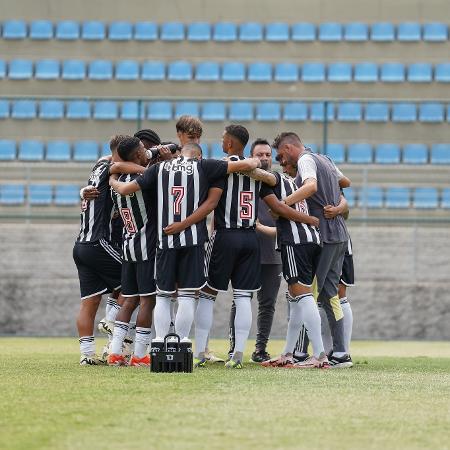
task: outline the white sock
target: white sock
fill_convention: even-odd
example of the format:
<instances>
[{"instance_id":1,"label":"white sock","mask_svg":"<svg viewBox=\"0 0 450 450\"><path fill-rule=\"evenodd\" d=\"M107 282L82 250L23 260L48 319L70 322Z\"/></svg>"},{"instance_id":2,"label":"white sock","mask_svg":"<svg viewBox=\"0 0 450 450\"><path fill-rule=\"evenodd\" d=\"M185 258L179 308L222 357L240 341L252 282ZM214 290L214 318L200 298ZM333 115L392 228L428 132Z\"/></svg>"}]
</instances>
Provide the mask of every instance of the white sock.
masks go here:
<instances>
[{"instance_id":1,"label":"white sock","mask_svg":"<svg viewBox=\"0 0 450 450\"><path fill-rule=\"evenodd\" d=\"M168 294L157 294L156 298L156 302L154 310L155 337L164 338L168 334L170 325L170 310L171 296Z\"/></svg>"},{"instance_id":2,"label":"white sock","mask_svg":"<svg viewBox=\"0 0 450 450\"><path fill-rule=\"evenodd\" d=\"M177 299L175 298L171 298L170 305L170 318L171 316L170 328L169 332L174 333L175 333L175 325L176 315L177 303Z\"/></svg>"},{"instance_id":3,"label":"white sock","mask_svg":"<svg viewBox=\"0 0 450 450\"><path fill-rule=\"evenodd\" d=\"M326 312L319 303L318 307L321 319L321 325L322 339L325 351L327 355L333 350L333 344L332 337L327 316Z\"/></svg>"},{"instance_id":4,"label":"white sock","mask_svg":"<svg viewBox=\"0 0 450 450\"><path fill-rule=\"evenodd\" d=\"M234 291L233 296L236 305L235 328L235 343L234 352L244 352L252 323L252 313L251 304L252 292L237 291L239 292Z\"/></svg>"},{"instance_id":5,"label":"white sock","mask_svg":"<svg viewBox=\"0 0 450 450\"><path fill-rule=\"evenodd\" d=\"M106 309L105 318L108 317L109 311L110 311L112 306L116 305L117 303L116 299L115 299L112 297L107 297L106 305Z\"/></svg>"},{"instance_id":6,"label":"white sock","mask_svg":"<svg viewBox=\"0 0 450 450\"><path fill-rule=\"evenodd\" d=\"M289 318L285 348L282 354L293 353L298 339L301 327L303 323L301 315L301 309L299 303L293 301L292 297L288 296L289 300Z\"/></svg>"},{"instance_id":7,"label":"white sock","mask_svg":"<svg viewBox=\"0 0 450 450\"><path fill-rule=\"evenodd\" d=\"M106 317L105 317L108 322L115 322L117 315L120 310L121 307L120 306L115 300L113 304L111 301L110 307L106 314Z\"/></svg>"},{"instance_id":8,"label":"white sock","mask_svg":"<svg viewBox=\"0 0 450 450\"><path fill-rule=\"evenodd\" d=\"M204 353L206 350L209 337L209 333L211 329L213 321L213 315L214 303L216 296L200 291L198 303L195 315L195 345L196 357L199 357L199 353Z\"/></svg>"},{"instance_id":9,"label":"white sock","mask_svg":"<svg viewBox=\"0 0 450 450\"><path fill-rule=\"evenodd\" d=\"M307 330L312 347L314 356L318 357L324 350L321 333L321 320L317 305L312 294L305 294L295 297L295 299L300 307L300 313L304 324Z\"/></svg>"},{"instance_id":10,"label":"white sock","mask_svg":"<svg viewBox=\"0 0 450 450\"><path fill-rule=\"evenodd\" d=\"M180 339L189 338L190 331L194 320L195 310L196 305L195 292L185 292L179 292L178 299L178 308L175 320L175 332L179 335Z\"/></svg>"},{"instance_id":11,"label":"white sock","mask_svg":"<svg viewBox=\"0 0 450 450\"><path fill-rule=\"evenodd\" d=\"M344 333L345 351L350 354L350 347L352 332L353 320L353 316L351 306L346 297L340 299L341 306L344 316Z\"/></svg>"},{"instance_id":12,"label":"white sock","mask_svg":"<svg viewBox=\"0 0 450 450\"><path fill-rule=\"evenodd\" d=\"M122 354L122 345L128 331L129 324L124 322L116 321L114 328L112 341L111 346L111 352L109 353L116 354Z\"/></svg>"},{"instance_id":13,"label":"white sock","mask_svg":"<svg viewBox=\"0 0 450 450\"><path fill-rule=\"evenodd\" d=\"M137 317L139 312L139 305L138 305L133 312L131 317L130 319L128 332L126 338L126 339L134 342L135 338Z\"/></svg>"},{"instance_id":14,"label":"white sock","mask_svg":"<svg viewBox=\"0 0 450 450\"><path fill-rule=\"evenodd\" d=\"M91 355L95 354L95 341L94 336L83 336L79 338L80 349L80 353L83 354L87 355Z\"/></svg>"},{"instance_id":15,"label":"white sock","mask_svg":"<svg viewBox=\"0 0 450 450\"><path fill-rule=\"evenodd\" d=\"M146 355L149 344L151 340L151 328L136 327L135 345L134 354L137 358L142 358Z\"/></svg>"}]
</instances>

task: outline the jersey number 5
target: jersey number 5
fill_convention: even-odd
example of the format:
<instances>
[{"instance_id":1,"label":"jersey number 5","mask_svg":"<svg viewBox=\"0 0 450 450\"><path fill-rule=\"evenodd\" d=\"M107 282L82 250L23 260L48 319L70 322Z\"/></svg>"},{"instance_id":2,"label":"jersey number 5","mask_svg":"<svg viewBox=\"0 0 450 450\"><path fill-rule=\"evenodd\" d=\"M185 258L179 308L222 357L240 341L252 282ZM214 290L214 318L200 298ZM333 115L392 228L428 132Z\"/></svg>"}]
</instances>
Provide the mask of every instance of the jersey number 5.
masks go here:
<instances>
[{"instance_id":1,"label":"jersey number 5","mask_svg":"<svg viewBox=\"0 0 450 450\"><path fill-rule=\"evenodd\" d=\"M136 233L136 228L132 219L132 217L131 212L129 208L121 208L120 212L123 220L124 226L128 232L129 233L134 234L132 233Z\"/></svg>"},{"instance_id":2,"label":"jersey number 5","mask_svg":"<svg viewBox=\"0 0 450 450\"><path fill-rule=\"evenodd\" d=\"M249 191L244 191L240 192L240 219L252 219L253 217L253 206L251 202L253 201L253 192Z\"/></svg>"},{"instance_id":3,"label":"jersey number 5","mask_svg":"<svg viewBox=\"0 0 450 450\"><path fill-rule=\"evenodd\" d=\"M174 201L173 206L174 214L179 215L181 214L181 204L185 194L185 188L182 186L173 186L171 192L171 193L174 197Z\"/></svg>"}]
</instances>

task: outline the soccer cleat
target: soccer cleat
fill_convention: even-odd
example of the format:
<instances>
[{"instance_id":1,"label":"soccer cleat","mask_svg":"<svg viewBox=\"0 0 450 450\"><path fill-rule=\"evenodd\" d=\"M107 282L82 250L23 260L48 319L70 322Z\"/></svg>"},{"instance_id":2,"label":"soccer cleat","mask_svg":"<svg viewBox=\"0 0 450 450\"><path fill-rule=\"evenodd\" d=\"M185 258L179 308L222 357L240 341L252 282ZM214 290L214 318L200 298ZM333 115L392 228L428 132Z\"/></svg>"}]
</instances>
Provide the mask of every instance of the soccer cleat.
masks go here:
<instances>
[{"instance_id":1,"label":"soccer cleat","mask_svg":"<svg viewBox=\"0 0 450 450\"><path fill-rule=\"evenodd\" d=\"M280 355L280 356L263 362L260 364L264 367L279 367L290 366L294 364L294 359L293 361L292 355Z\"/></svg>"},{"instance_id":2,"label":"soccer cleat","mask_svg":"<svg viewBox=\"0 0 450 450\"><path fill-rule=\"evenodd\" d=\"M129 360L134 351L134 344L133 340L128 337L126 337L122 345L122 353L127 360Z\"/></svg>"},{"instance_id":3,"label":"soccer cleat","mask_svg":"<svg viewBox=\"0 0 450 450\"><path fill-rule=\"evenodd\" d=\"M108 365L111 366L124 366L128 363L123 355L115 354L110 354L108 357Z\"/></svg>"},{"instance_id":4,"label":"soccer cleat","mask_svg":"<svg viewBox=\"0 0 450 450\"><path fill-rule=\"evenodd\" d=\"M256 351L252 353L251 357L251 361L255 363L262 363L271 359L270 354L269 354L265 351Z\"/></svg>"},{"instance_id":5,"label":"soccer cleat","mask_svg":"<svg viewBox=\"0 0 450 450\"><path fill-rule=\"evenodd\" d=\"M205 354L205 358L211 363L221 363L225 362L224 359L220 358L221 357L216 356L212 350L210 350L206 353Z\"/></svg>"},{"instance_id":6,"label":"soccer cleat","mask_svg":"<svg viewBox=\"0 0 450 450\"><path fill-rule=\"evenodd\" d=\"M93 365L105 365L105 361L98 357L97 355L93 354L90 355L86 354L81 354L80 356L80 360L79 364L82 366Z\"/></svg>"},{"instance_id":7,"label":"soccer cleat","mask_svg":"<svg viewBox=\"0 0 450 450\"><path fill-rule=\"evenodd\" d=\"M194 367L199 368L201 368L206 367L209 361L206 357L202 357L204 358L194 358Z\"/></svg>"},{"instance_id":8,"label":"soccer cleat","mask_svg":"<svg viewBox=\"0 0 450 450\"><path fill-rule=\"evenodd\" d=\"M229 361L225 363L225 367L229 369L242 369L243 367L243 365L241 361L240 360L236 361L232 359L229 360Z\"/></svg>"},{"instance_id":9,"label":"soccer cleat","mask_svg":"<svg viewBox=\"0 0 450 450\"><path fill-rule=\"evenodd\" d=\"M338 357L333 354L332 353L329 357L329 364L330 368L349 368L353 366L353 363L351 358L350 355L346 354L342 357Z\"/></svg>"},{"instance_id":10,"label":"soccer cleat","mask_svg":"<svg viewBox=\"0 0 450 450\"><path fill-rule=\"evenodd\" d=\"M294 353L293 358L293 359L295 363L304 361L310 357L310 355L306 353L307 354L295 355Z\"/></svg>"},{"instance_id":11,"label":"soccer cleat","mask_svg":"<svg viewBox=\"0 0 450 450\"><path fill-rule=\"evenodd\" d=\"M133 354L131 358L128 365L130 366L137 367L149 367L151 363L151 359L149 353L142 358L139 358L134 355Z\"/></svg>"},{"instance_id":12,"label":"soccer cleat","mask_svg":"<svg viewBox=\"0 0 450 450\"><path fill-rule=\"evenodd\" d=\"M114 323L112 322L107 321L106 318L102 318L104 319L101 319L97 327L100 332L107 335L112 336L114 325Z\"/></svg>"},{"instance_id":13,"label":"soccer cleat","mask_svg":"<svg viewBox=\"0 0 450 450\"><path fill-rule=\"evenodd\" d=\"M287 367L291 368L306 369L321 368L325 369L330 367L328 359L325 353L323 351L318 358L311 356L307 358L303 361L298 362L288 366Z\"/></svg>"}]
</instances>

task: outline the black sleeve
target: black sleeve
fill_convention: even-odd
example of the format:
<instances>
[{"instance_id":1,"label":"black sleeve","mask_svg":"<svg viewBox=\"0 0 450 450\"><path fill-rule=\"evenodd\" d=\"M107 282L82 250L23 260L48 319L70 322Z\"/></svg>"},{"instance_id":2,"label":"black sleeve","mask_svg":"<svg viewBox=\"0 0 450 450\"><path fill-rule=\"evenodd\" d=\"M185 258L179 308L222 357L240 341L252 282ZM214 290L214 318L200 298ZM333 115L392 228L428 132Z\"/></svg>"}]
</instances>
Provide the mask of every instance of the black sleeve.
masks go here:
<instances>
[{"instance_id":1,"label":"black sleeve","mask_svg":"<svg viewBox=\"0 0 450 450\"><path fill-rule=\"evenodd\" d=\"M225 177L227 175L228 167L228 161L223 161L211 159L202 159L200 163L208 180L210 187L216 187L224 189Z\"/></svg>"},{"instance_id":2,"label":"black sleeve","mask_svg":"<svg viewBox=\"0 0 450 450\"><path fill-rule=\"evenodd\" d=\"M277 184L273 187L270 186L264 183L261 184L260 193L260 198L264 199L263 198L271 194L277 194L273 191L275 191L279 185L280 181L280 175L276 172L272 172L275 176L277 180Z\"/></svg>"},{"instance_id":3,"label":"black sleeve","mask_svg":"<svg viewBox=\"0 0 450 450\"><path fill-rule=\"evenodd\" d=\"M142 175L135 179L135 180L139 185L142 191L156 189L157 174L159 168L159 164L153 165L146 169Z\"/></svg>"}]
</instances>

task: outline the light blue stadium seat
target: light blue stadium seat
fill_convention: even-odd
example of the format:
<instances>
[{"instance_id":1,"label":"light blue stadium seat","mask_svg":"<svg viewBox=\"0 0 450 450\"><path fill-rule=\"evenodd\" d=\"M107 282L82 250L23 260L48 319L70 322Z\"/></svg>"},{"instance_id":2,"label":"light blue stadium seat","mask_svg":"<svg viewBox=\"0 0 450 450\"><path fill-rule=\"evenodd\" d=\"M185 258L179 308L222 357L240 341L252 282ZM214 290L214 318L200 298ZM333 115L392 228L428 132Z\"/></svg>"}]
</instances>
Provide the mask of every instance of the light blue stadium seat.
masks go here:
<instances>
[{"instance_id":1,"label":"light blue stadium seat","mask_svg":"<svg viewBox=\"0 0 450 450\"><path fill-rule=\"evenodd\" d=\"M6 74L6 64L4 60L0 60L0 79L1 79L5 78Z\"/></svg>"},{"instance_id":2,"label":"light blue stadium seat","mask_svg":"<svg viewBox=\"0 0 450 450\"><path fill-rule=\"evenodd\" d=\"M403 149L403 163L408 164L426 164L428 161L428 150L426 144L406 144Z\"/></svg>"},{"instance_id":3,"label":"light blue stadium seat","mask_svg":"<svg viewBox=\"0 0 450 450\"><path fill-rule=\"evenodd\" d=\"M414 208L421 209L434 209L438 208L438 193L436 188L432 187L420 187L413 190L413 204Z\"/></svg>"},{"instance_id":4,"label":"light blue stadium seat","mask_svg":"<svg viewBox=\"0 0 450 450\"><path fill-rule=\"evenodd\" d=\"M64 20L66 21L61 21L56 24L56 39L61 40L76 40L80 38L80 26L78 22L70 20Z\"/></svg>"},{"instance_id":5,"label":"light blue stadium seat","mask_svg":"<svg viewBox=\"0 0 450 450\"><path fill-rule=\"evenodd\" d=\"M450 188L444 188L442 191L441 208L446 209L450 209Z\"/></svg>"},{"instance_id":6,"label":"light blue stadium seat","mask_svg":"<svg viewBox=\"0 0 450 450\"><path fill-rule=\"evenodd\" d=\"M360 143L350 144L348 147L348 151L347 162L357 164L367 164L372 163L372 148L370 144Z\"/></svg>"},{"instance_id":7,"label":"light blue stadium seat","mask_svg":"<svg viewBox=\"0 0 450 450\"><path fill-rule=\"evenodd\" d=\"M67 102L66 108L66 119L73 119L77 120L84 119L91 119L91 111L90 102L83 100L75 100Z\"/></svg>"},{"instance_id":8,"label":"light blue stadium seat","mask_svg":"<svg viewBox=\"0 0 450 450\"><path fill-rule=\"evenodd\" d=\"M321 23L319 26L319 40L327 42L337 42L342 40L342 25L338 23L328 22L330 23Z\"/></svg>"},{"instance_id":9,"label":"light blue stadium seat","mask_svg":"<svg viewBox=\"0 0 450 450\"><path fill-rule=\"evenodd\" d=\"M25 201L25 186L21 184L4 184L0 186L0 204L7 205L22 205Z\"/></svg>"},{"instance_id":10,"label":"light blue stadium seat","mask_svg":"<svg viewBox=\"0 0 450 450\"><path fill-rule=\"evenodd\" d=\"M400 149L398 145L390 143L385 144L380 144L376 146L375 151L375 163L380 164L400 164Z\"/></svg>"},{"instance_id":11,"label":"light blue stadium seat","mask_svg":"<svg viewBox=\"0 0 450 450\"><path fill-rule=\"evenodd\" d=\"M293 102L289 103L284 104L283 120L289 122L295 122L306 121L308 117L308 112L306 103L300 102Z\"/></svg>"},{"instance_id":12,"label":"light blue stadium seat","mask_svg":"<svg viewBox=\"0 0 450 450\"><path fill-rule=\"evenodd\" d=\"M39 113L39 119L53 120L64 119L64 105L63 101L59 100L44 100L40 102Z\"/></svg>"},{"instance_id":13,"label":"light blue stadium seat","mask_svg":"<svg viewBox=\"0 0 450 450\"><path fill-rule=\"evenodd\" d=\"M51 141L47 142L46 155L46 160L49 161L68 162L71 158L71 148L70 143L66 141L59 140L57 141Z\"/></svg>"},{"instance_id":14,"label":"light blue stadium seat","mask_svg":"<svg viewBox=\"0 0 450 450\"><path fill-rule=\"evenodd\" d=\"M18 100L12 103L11 118L16 119L32 119L36 118L36 102L33 100Z\"/></svg>"},{"instance_id":15,"label":"light blue stadium seat","mask_svg":"<svg viewBox=\"0 0 450 450\"><path fill-rule=\"evenodd\" d=\"M366 188L362 188L359 192L359 206L362 208L368 208L375 209L383 207L383 192L381 187L375 186L369 186Z\"/></svg>"},{"instance_id":16,"label":"light blue stadium seat","mask_svg":"<svg viewBox=\"0 0 450 450\"><path fill-rule=\"evenodd\" d=\"M139 117L144 120L145 114L145 104L141 101L141 110L139 111L139 101L124 101L121 107L120 118L123 120L137 120Z\"/></svg>"},{"instance_id":17,"label":"light blue stadium seat","mask_svg":"<svg viewBox=\"0 0 450 450\"><path fill-rule=\"evenodd\" d=\"M205 42L211 40L211 27L210 23L206 22L193 22L188 25L187 36L187 40L195 42Z\"/></svg>"},{"instance_id":18,"label":"light blue stadium seat","mask_svg":"<svg viewBox=\"0 0 450 450\"><path fill-rule=\"evenodd\" d=\"M108 141L105 141L100 143L100 157L110 156L111 154L110 146Z\"/></svg>"},{"instance_id":19,"label":"light blue stadium seat","mask_svg":"<svg viewBox=\"0 0 450 450\"><path fill-rule=\"evenodd\" d=\"M397 27L397 40L404 42L417 42L421 40L421 26L419 23L409 22L400 23Z\"/></svg>"},{"instance_id":20,"label":"light blue stadium seat","mask_svg":"<svg viewBox=\"0 0 450 450\"><path fill-rule=\"evenodd\" d=\"M369 62L362 62L364 63L359 63L355 65L354 72L354 79L356 82L369 83L378 81L378 68L377 64Z\"/></svg>"},{"instance_id":21,"label":"light blue stadium seat","mask_svg":"<svg viewBox=\"0 0 450 450\"><path fill-rule=\"evenodd\" d=\"M138 61L133 60L123 60L116 63L115 77L117 80L128 81L134 81L139 79L139 72L140 70Z\"/></svg>"},{"instance_id":22,"label":"light blue stadium seat","mask_svg":"<svg viewBox=\"0 0 450 450\"><path fill-rule=\"evenodd\" d=\"M82 39L87 40L104 40L106 36L105 27L104 23L99 21L86 21L82 23L81 31L81 35Z\"/></svg>"},{"instance_id":23,"label":"light blue stadium seat","mask_svg":"<svg viewBox=\"0 0 450 450\"><path fill-rule=\"evenodd\" d=\"M264 102L256 104L256 120L264 122L271 122L280 121L281 117L280 104L277 102Z\"/></svg>"},{"instance_id":24,"label":"light blue stadium seat","mask_svg":"<svg viewBox=\"0 0 450 450\"><path fill-rule=\"evenodd\" d=\"M226 110L225 103L221 102L207 102L202 105L202 111L201 116L202 120L207 121L224 121L226 118Z\"/></svg>"},{"instance_id":25,"label":"light blue stadium seat","mask_svg":"<svg viewBox=\"0 0 450 450\"><path fill-rule=\"evenodd\" d=\"M231 22L219 22L214 25L213 36L213 41L224 42L231 42L237 40L237 25Z\"/></svg>"},{"instance_id":26,"label":"light blue stadium seat","mask_svg":"<svg viewBox=\"0 0 450 450\"><path fill-rule=\"evenodd\" d=\"M350 187L344 189L344 195L347 201L349 207L352 208L356 206L356 193L354 188Z\"/></svg>"},{"instance_id":27,"label":"light blue stadium seat","mask_svg":"<svg viewBox=\"0 0 450 450\"><path fill-rule=\"evenodd\" d=\"M428 102L420 104L419 109L419 121L429 123L440 123L444 121L444 105L440 103L432 102Z\"/></svg>"},{"instance_id":28,"label":"light blue stadium seat","mask_svg":"<svg viewBox=\"0 0 450 450\"><path fill-rule=\"evenodd\" d=\"M121 21L116 21L109 24L108 36L109 40L114 41L127 41L132 39L133 35L133 28L131 22Z\"/></svg>"},{"instance_id":29,"label":"light blue stadium seat","mask_svg":"<svg viewBox=\"0 0 450 450\"><path fill-rule=\"evenodd\" d=\"M387 208L400 209L406 209L410 207L410 192L408 188L402 187L389 187L386 191L386 199L385 203Z\"/></svg>"},{"instance_id":30,"label":"light blue stadium seat","mask_svg":"<svg viewBox=\"0 0 450 450\"><path fill-rule=\"evenodd\" d=\"M10 105L8 100L4 100L0 99L0 119L5 119L9 118Z\"/></svg>"},{"instance_id":31,"label":"light blue stadium seat","mask_svg":"<svg viewBox=\"0 0 450 450\"><path fill-rule=\"evenodd\" d=\"M88 78L92 80L111 80L113 76L113 69L112 62L107 60L94 60L89 63L88 70Z\"/></svg>"},{"instance_id":32,"label":"light blue stadium seat","mask_svg":"<svg viewBox=\"0 0 450 450\"><path fill-rule=\"evenodd\" d=\"M337 143L328 143L325 150L325 154L331 158L336 164L340 164L345 162L345 148L343 144Z\"/></svg>"},{"instance_id":33,"label":"light blue stadium seat","mask_svg":"<svg viewBox=\"0 0 450 450\"><path fill-rule=\"evenodd\" d=\"M80 162L85 161L95 161L99 158L98 144L96 141L86 140L76 141L74 144L74 152L73 157L74 161Z\"/></svg>"},{"instance_id":34,"label":"light blue stadium seat","mask_svg":"<svg viewBox=\"0 0 450 450\"><path fill-rule=\"evenodd\" d=\"M9 61L9 79L20 80L30 79L33 75L33 62L30 60L18 59Z\"/></svg>"},{"instance_id":35,"label":"light blue stadium seat","mask_svg":"<svg viewBox=\"0 0 450 450\"><path fill-rule=\"evenodd\" d=\"M347 63L338 62L329 64L328 69L328 82L352 82L352 68L351 64Z\"/></svg>"},{"instance_id":36,"label":"light blue stadium seat","mask_svg":"<svg viewBox=\"0 0 450 450\"><path fill-rule=\"evenodd\" d=\"M175 61L169 64L168 73L168 80L173 81L190 81L192 78L192 67L190 63L186 61Z\"/></svg>"},{"instance_id":37,"label":"light blue stadium seat","mask_svg":"<svg viewBox=\"0 0 450 450\"><path fill-rule=\"evenodd\" d=\"M441 23L427 23L423 25L423 40L429 42L443 42L447 41L448 37L448 28L447 24Z\"/></svg>"},{"instance_id":38,"label":"light blue stadium seat","mask_svg":"<svg viewBox=\"0 0 450 450\"><path fill-rule=\"evenodd\" d=\"M28 188L28 201L30 205L38 205L43 206L50 205L52 201L53 192L52 191L52 186L47 184L42 184L38 185L32 184Z\"/></svg>"},{"instance_id":39,"label":"light blue stadium seat","mask_svg":"<svg viewBox=\"0 0 450 450\"><path fill-rule=\"evenodd\" d=\"M316 27L313 23L299 22L301 23L296 23L292 25L291 30L291 38L293 41L304 42L308 42L316 40Z\"/></svg>"},{"instance_id":40,"label":"light blue stadium seat","mask_svg":"<svg viewBox=\"0 0 450 450\"><path fill-rule=\"evenodd\" d=\"M16 40L25 39L27 36L27 26L24 20L8 20L3 23L3 38L10 40Z\"/></svg>"},{"instance_id":41,"label":"light blue stadium seat","mask_svg":"<svg viewBox=\"0 0 450 450\"><path fill-rule=\"evenodd\" d=\"M440 63L442 64L437 64L435 67L435 74L434 78L436 82L446 83L450 83L450 63Z\"/></svg>"},{"instance_id":42,"label":"light blue stadium seat","mask_svg":"<svg viewBox=\"0 0 450 450\"><path fill-rule=\"evenodd\" d=\"M37 40L48 40L53 39L54 34L53 33L53 23L48 20L39 20L31 22L30 27L30 31L29 35L30 39Z\"/></svg>"},{"instance_id":43,"label":"light blue stadium seat","mask_svg":"<svg viewBox=\"0 0 450 450\"><path fill-rule=\"evenodd\" d=\"M432 164L450 164L450 144L448 143L442 143L440 144L433 144L431 148L431 156L430 160Z\"/></svg>"},{"instance_id":44,"label":"light blue stadium seat","mask_svg":"<svg viewBox=\"0 0 450 450\"><path fill-rule=\"evenodd\" d=\"M199 104L196 102L187 101L185 102L179 102L176 104L175 111L175 119L177 119L183 115L188 115L192 116L199 117Z\"/></svg>"},{"instance_id":45,"label":"light blue stadium seat","mask_svg":"<svg viewBox=\"0 0 450 450\"><path fill-rule=\"evenodd\" d=\"M138 22L134 24L134 39L138 41L153 41L158 39L158 27L156 23L152 22Z\"/></svg>"},{"instance_id":46,"label":"light blue stadium seat","mask_svg":"<svg viewBox=\"0 0 450 450\"><path fill-rule=\"evenodd\" d=\"M225 82L241 82L245 81L246 72L244 64L240 62L225 62L222 67L222 80Z\"/></svg>"},{"instance_id":47,"label":"light blue stadium seat","mask_svg":"<svg viewBox=\"0 0 450 450\"><path fill-rule=\"evenodd\" d=\"M417 119L417 114L416 105L412 103L395 103L392 107L392 122L415 122Z\"/></svg>"},{"instance_id":48,"label":"light blue stadium seat","mask_svg":"<svg viewBox=\"0 0 450 450\"><path fill-rule=\"evenodd\" d=\"M446 112L447 122L450 122L450 104L448 104L446 108Z\"/></svg>"},{"instance_id":49,"label":"light blue stadium seat","mask_svg":"<svg viewBox=\"0 0 450 450\"><path fill-rule=\"evenodd\" d=\"M266 24L265 30L265 39L269 42L287 42L289 39L289 24L282 22L275 22Z\"/></svg>"},{"instance_id":50,"label":"light blue stadium seat","mask_svg":"<svg viewBox=\"0 0 450 450\"><path fill-rule=\"evenodd\" d=\"M366 104L365 111L365 121L370 122L389 122L389 107L387 103L376 102L378 103L370 103Z\"/></svg>"},{"instance_id":51,"label":"light blue stadium seat","mask_svg":"<svg viewBox=\"0 0 450 450\"><path fill-rule=\"evenodd\" d=\"M86 75L86 71L85 62L81 60L67 60L63 62L62 73L62 79L67 80L81 80L85 79Z\"/></svg>"},{"instance_id":52,"label":"light blue stadium seat","mask_svg":"<svg viewBox=\"0 0 450 450\"><path fill-rule=\"evenodd\" d=\"M165 64L161 61L145 61L142 66L142 72L141 76L142 80L149 81L161 81L165 79Z\"/></svg>"},{"instance_id":53,"label":"light blue stadium seat","mask_svg":"<svg viewBox=\"0 0 450 450\"><path fill-rule=\"evenodd\" d=\"M343 122L357 122L362 120L362 104L355 102L343 102L338 104L338 111L337 120Z\"/></svg>"},{"instance_id":54,"label":"light blue stadium seat","mask_svg":"<svg viewBox=\"0 0 450 450\"><path fill-rule=\"evenodd\" d=\"M395 83L399 83L404 82L405 78L405 69L403 64L399 63L386 63L381 65L381 72L380 79L382 82Z\"/></svg>"},{"instance_id":55,"label":"light blue stadium seat","mask_svg":"<svg viewBox=\"0 0 450 450\"><path fill-rule=\"evenodd\" d=\"M55 188L55 196L54 201L55 205L62 206L69 206L76 205L80 203L80 199L79 192L80 188L75 185L56 185Z\"/></svg>"},{"instance_id":56,"label":"light blue stadium seat","mask_svg":"<svg viewBox=\"0 0 450 450\"><path fill-rule=\"evenodd\" d=\"M371 40L377 42L392 42L395 38L395 28L392 23L382 22L372 24L371 29Z\"/></svg>"},{"instance_id":57,"label":"light blue stadium seat","mask_svg":"<svg viewBox=\"0 0 450 450\"><path fill-rule=\"evenodd\" d=\"M0 139L0 160L3 161L8 161L15 160L16 158L16 142L13 140Z\"/></svg>"},{"instance_id":58,"label":"light blue stadium seat","mask_svg":"<svg viewBox=\"0 0 450 450\"><path fill-rule=\"evenodd\" d=\"M35 140L24 140L19 143L18 159L24 161L42 161L44 158L44 146L43 142Z\"/></svg>"},{"instance_id":59,"label":"light blue stadium seat","mask_svg":"<svg viewBox=\"0 0 450 450\"><path fill-rule=\"evenodd\" d=\"M272 81L272 67L270 63L259 62L255 62L248 65L248 81L253 82L268 82Z\"/></svg>"},{"instance_id":60,"label":"light blue stadium seat","mask_svg":"<svg viewBox=\"0 0 450 450\"><path fill-rule=\"evenodd\" d=\"M185 36L184 24L180 22L169 22L161 24L160 39L164 41L180 41L184 40Z\"/></svg>"},{"instance_id":61,"label":"light blue stadium seat","mask_svg":"<svg viewBox=\"0 0 450 450\"><path fill-rule=\"evenodd\" d=\"M222 159L225 155L222 148L222 143L220 142L215 142L211 144L211 149L210 147L211 153L211 157L215 159Z\"/></svg>"},{"instance_id":62,"label":"light blue stadium seat","mask_svg":"<svg viewBox=\"0 0 450 450\"><path fill-rule=\"evenodd\" d=\"M408 68L407 81L417 83L428 83L432 82L432 68L431 64L425 63L413 63Z\"/></svg>"},{"instance_id":63,"label":"light blue stadium seat","mask_svg":"<svg viewBox=\"0 0 450 450\"><path fill-rule=\"evenodd\" d=\"M275 81L279 82L288 83L294 83L298 82L299 78L299 69L297 65L298 64L285 62L276 64L275 69L275 73L274 77Z\"/></svg>"},{"instance_id":64,"label":"light blue stadium seat","mask_svg":"<svg viewBox=\"0 0 450 450\"><path fill-rule=\"evenodd\" d=\"M325 82L325 67L323 63L304 63L302 69L302 82L311 82L315 83L320 82Z\"/></svg>"},{"instance_id":65,"label":"light blue stadium seat","mask_svg":"<svg viewBox=\"0 0 450 450\"><path fill-rule=\"evenodd\" d=\"M60 78L60 62L56 60L48 59L43 60L36 61L35 70L35 78L43 80L54 80Z\"/></svg>"},{"instance_id":66,"label":"light blue stadium seat","mask_svg":"<svg viewBox=\"0 0 450 450\"><path fill-rule=\"evenodd\" d=\"M344 40L351 42L363 42L368 40L368 28L367 24L355 22L356 23L349 23L344 26Z\"/></svg>"},{"instance_id":67,"label":"light blue stadium seat","mask_svg":"<svg viewBox=\"0 0 450 450\"><path fill-rule=\"evenodd\" d=\"M118 117L118 107L116 101L96 101L94 105L93 118L96 120L116 120Z\"/></svg>"},{"instance_id":68,"label":"light blue stadium seat","mask_svg":"<svg viewBox=\"0 0 450 450\"><path fill-rule=\"evenodd\" d=\"M152 120L159 121L163 121L172 120L172 103L165 101L156 101L152 102L149 102L147 110L147 119Z\"/></svg>"},{"instance_id":69,"label":"light blue stadium seat","mask_svg":"<svg viewBox=\"0 0 450 450\"><path fill-rule=\"evenodd\" d=\"M310 120L314 122L323 122L325 113L325 102L315 102L310 104ZM335 117L335 109L333 103L327 103L327 121L333 121Z\"/></svg>"},{"instance_id":70,"label":"light blue stadium seat","mask_svg":"<svg viewBox=\"0 0 450 450\"><path fill-rule=\"evenodd\" d=\"M253 121L253 105L248 102L231 102L229 110L229 121Z\"/></svg>"},{"instance_id":71,"label":"light blue stadium seat","mask_svg":"<svg viewBox=\"0 0 450 450\"><path fill-rule=\"evenodd\" d=\"M241 24L239 28L239 40L245 42L258 42L262 41L263 37L263 28L261 24L256 22L247 22Z\"/></svg>"},{"instance_id":72,"label":"light blue stadium seat","mask_svg":"<svg viewBox=\"0 0 450 450\"><path fill-rule=\"evenodd\" d=\"M218 81L220 80L220 68L218 62L205 61L197 64L196 69L195 79L198 81L203 81L207 82Z\"/></svg>"}]
</instances>

